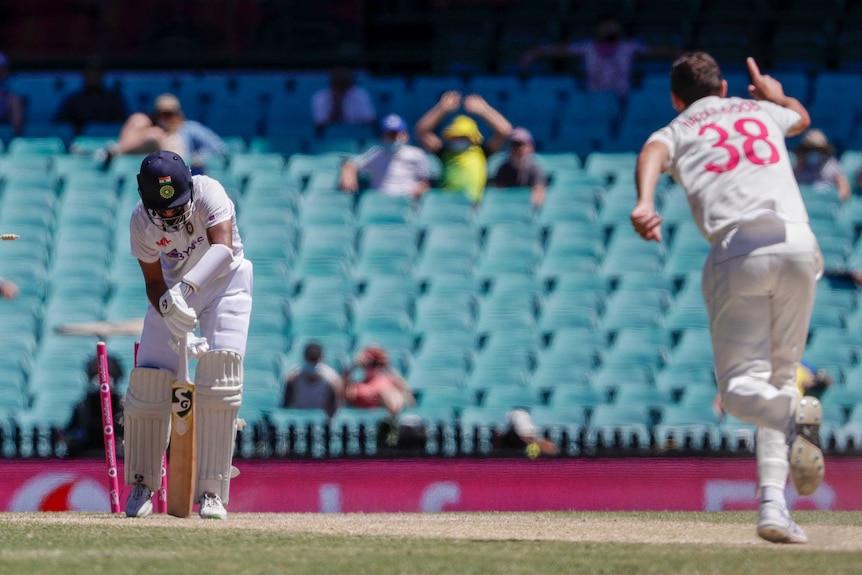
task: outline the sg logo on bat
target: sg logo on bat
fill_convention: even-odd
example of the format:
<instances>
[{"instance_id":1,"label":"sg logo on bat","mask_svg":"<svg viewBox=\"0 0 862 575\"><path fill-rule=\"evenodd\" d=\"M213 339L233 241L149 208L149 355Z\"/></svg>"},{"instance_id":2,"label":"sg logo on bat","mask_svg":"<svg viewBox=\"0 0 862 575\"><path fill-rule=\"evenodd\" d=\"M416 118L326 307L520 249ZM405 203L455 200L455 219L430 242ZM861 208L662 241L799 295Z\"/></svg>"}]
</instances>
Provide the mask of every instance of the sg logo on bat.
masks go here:
<instances>
[{"instance_id":1,"label":"sg logo on bat","mask_svg":"<svg viewBox=\"0 0 862 575\"><path fill-rule=\"evenodd\" d=\"M186 433L192 422L194 408L194 389L192 385L186 384L177 384L173 387L172 406L172 423L175 427L176 432L181 435Z\"/></svg>"}]
</instances>

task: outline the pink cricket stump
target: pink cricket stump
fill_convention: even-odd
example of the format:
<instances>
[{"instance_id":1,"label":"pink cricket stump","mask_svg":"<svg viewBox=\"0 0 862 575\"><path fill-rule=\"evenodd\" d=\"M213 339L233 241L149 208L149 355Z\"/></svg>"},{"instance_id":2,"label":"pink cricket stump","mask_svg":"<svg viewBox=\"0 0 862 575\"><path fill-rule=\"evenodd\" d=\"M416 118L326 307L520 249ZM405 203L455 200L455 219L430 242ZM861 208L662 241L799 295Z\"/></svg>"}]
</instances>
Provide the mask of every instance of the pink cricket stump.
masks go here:
<instances>
[{"instance_id":1,"label":"pink cricket stump","mask_svg":"<svg viewBox=\"0 0 862 575\"><path fill-rule=\"evenodd\" d=\"M166 455L163 454L161 469L161 484L159 489L157 492L157 499L155 508L157 509L157 513L167 513L167 468Z\"/></svg>"},{"instance_id":2,"label":"pink cricket stump","mask_svg":"<svg viewBox=\"0 0 862 575\"><path fill-rule=\"evenodd\" d=\"M118 477L113 417L111 397L111 384L108 372L107 351L105 342L97 342L97 352L103 431L107 469L107 475L111 513L120 513Z\"/></svg>"},{"instance_id":3,"label":"pink cricket stump","mask_svg":"<svg viewBox=\"0 0 862 575\"><path fill-rule=\"evenodd\" d=\"M155 513L167 513L167 469L166 454L163 454L161 466L161 483L159 488L154 495L153 502L153 509ZM134 360L136 366L137 364L137 354L139 346L139 342L135 342L134 347Z\"/></svg>"}]
</instances>

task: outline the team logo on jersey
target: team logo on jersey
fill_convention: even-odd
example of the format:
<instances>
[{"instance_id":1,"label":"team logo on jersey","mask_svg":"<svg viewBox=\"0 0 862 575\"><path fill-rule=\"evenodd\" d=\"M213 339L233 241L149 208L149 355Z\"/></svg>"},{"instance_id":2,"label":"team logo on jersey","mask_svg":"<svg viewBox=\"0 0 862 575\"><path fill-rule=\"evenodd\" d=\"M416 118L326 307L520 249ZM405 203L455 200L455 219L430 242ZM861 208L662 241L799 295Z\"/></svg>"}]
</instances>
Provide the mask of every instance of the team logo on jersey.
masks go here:
<instances>
[{"instance_id":1,"label":"team logo on jersey","mask_svg":"<svg viewBox=\"0 0 862 575\"><path fill-rule=\"evenodd\" d=\"M163 185L159 191L160 196L166 199L169 199L173 197L175 193L174 187L170 185Z\"/></svg>"},{"instance_id":2,"label":"team logo on jersey","mask_svg":"<svg viewBox=\"0 0 862 575\"><path fill-rule=\"evenodd\" d=\"M163 237L163 238L157 241L156 244L157 245L161 247L164 247L170 244L171 244L171 240L166 237Z\"/></svg>"}]
</instances>

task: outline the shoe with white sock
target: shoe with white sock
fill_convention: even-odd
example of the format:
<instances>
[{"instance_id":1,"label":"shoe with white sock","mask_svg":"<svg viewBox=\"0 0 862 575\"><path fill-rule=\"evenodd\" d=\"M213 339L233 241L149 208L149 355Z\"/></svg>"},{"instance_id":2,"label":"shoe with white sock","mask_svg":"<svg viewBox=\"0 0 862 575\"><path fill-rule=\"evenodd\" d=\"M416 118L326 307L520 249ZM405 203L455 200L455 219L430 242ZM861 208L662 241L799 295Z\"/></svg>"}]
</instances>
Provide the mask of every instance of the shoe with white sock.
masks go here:
<instances>
[{"instance_id":1,"label":"shoe with white sock","mask_svg":"<svg viewBox=\"0 0 862 575\"><path fill-rule=\"evenodd\" d=\"M202 519L227 519L227 512L218 494L208 492L203 494L199 500L200 507L199 510L199 514Z\"/></svg>"},{"instance_id":2,"label":"shoe with white sock","mask_svg":"<svg viewBox=\"0 0 862 575\"><path fill-rule=\"evenodd\" d=\"M790 477L797 492L801 495L809 495L815 492L823 480L825 469L823 454L820 447L819 428L823 418L823 411L822 406L817 398L807 396L802 398L790 422L788 436L790 472Z\"/></svg>"},{"instance_id":3,"label":"shoe with white sock","mask_svg":"<svg viewBox=\"0 0 862 575\"><path fill-rule=\"evenodd\" d=\"M808 538L803 529L792 520L787 509L778 503L768 501L762 503L759 510L759 519L757 527L757 533L761 538L774 543L795 543L799 544L808 542Z\"/></svg>"},{"instance_id":4,"label":"shoe with white sock","mask_svg":"<svg viewBox=\"0 0 862 575\"><path fill-rule=\"evenodd\" d=\"M142 483L142 477L136 476L136 482L131 491L126 503L125 513L127 517L144 517L150 515L153 509L152 502L153 491Z\"/></svg>"}]
</instances>

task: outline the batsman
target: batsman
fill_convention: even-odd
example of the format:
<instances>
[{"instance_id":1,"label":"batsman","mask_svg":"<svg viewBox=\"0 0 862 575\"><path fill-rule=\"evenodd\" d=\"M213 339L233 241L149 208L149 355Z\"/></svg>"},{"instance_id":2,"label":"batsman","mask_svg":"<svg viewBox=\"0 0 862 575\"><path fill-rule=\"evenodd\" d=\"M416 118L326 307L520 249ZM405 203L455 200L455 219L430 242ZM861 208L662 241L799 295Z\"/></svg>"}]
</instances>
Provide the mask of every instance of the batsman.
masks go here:
<instances>
[{"instance_id":1,"label":"batsman","mask_svg":"<svg viewBox=\"0 0 862 575\"><path fill-rule=\"evenodd\" d=\"M193 175L180 155L169 151L157 151L144 158L137 178L140 198L130 218L131 254L139 260L149 302L143 325L136 367L132 370L125 399L125 482L132 487L124 512L130 517L145 517L152 512L152 493L161 483L161 463L171 435L173 388L181 355L198 359L194 383L194 424L196 428L196 481L193 487L201 518L226 519L229 496L232 458L243 385L243 362L252 303L252 263L244 258L234 206L220 182L207 176ZM187 341L187 354L179 354L180 345ZM196 326L200 327L200 338L194 335Z\"/></svg>"}]
</instances>

